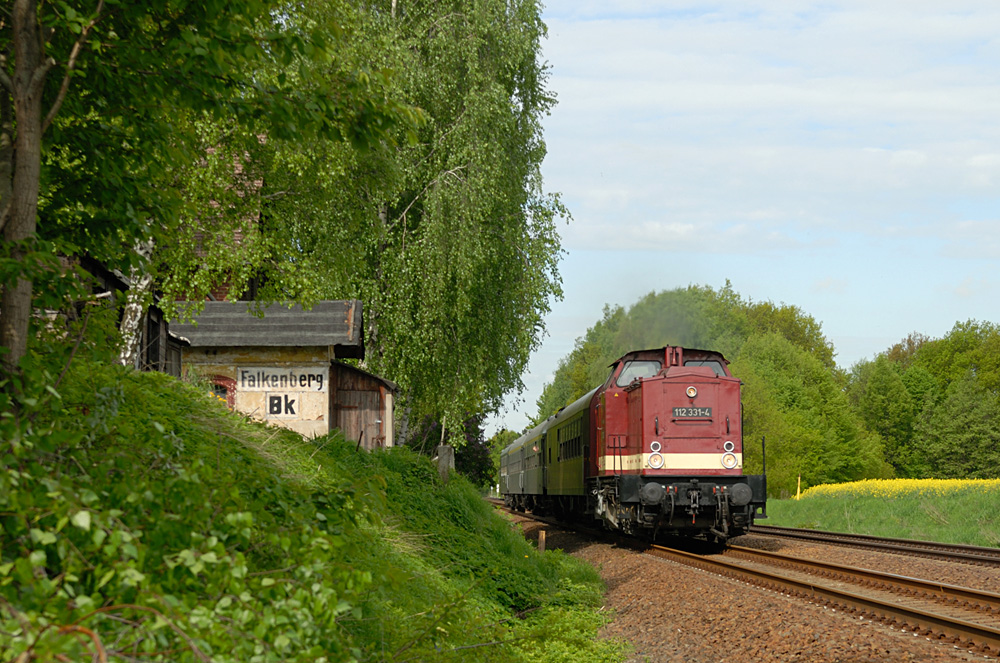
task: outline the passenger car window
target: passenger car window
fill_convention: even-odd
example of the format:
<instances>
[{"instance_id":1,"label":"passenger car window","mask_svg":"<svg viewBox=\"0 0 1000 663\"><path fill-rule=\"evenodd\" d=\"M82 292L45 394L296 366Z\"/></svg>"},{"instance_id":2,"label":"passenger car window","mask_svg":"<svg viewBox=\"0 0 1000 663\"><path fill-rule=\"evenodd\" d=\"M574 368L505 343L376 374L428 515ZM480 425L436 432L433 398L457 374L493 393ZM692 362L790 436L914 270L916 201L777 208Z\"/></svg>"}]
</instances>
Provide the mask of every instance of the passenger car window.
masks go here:
<instances>
[{"instance_id":1,"label":"passenger car window","mask_svg":"<svg viewBox=\"0 0 1000 663\"><path fill-rule=\"evenodd\" d=\"M646 378L655 376L659 371L661 367L660 361L630 361L626 363L621 373L616 381L616 385L620 387L624 387L628 385L637 378Z\"/></svg>"}]
</instances>

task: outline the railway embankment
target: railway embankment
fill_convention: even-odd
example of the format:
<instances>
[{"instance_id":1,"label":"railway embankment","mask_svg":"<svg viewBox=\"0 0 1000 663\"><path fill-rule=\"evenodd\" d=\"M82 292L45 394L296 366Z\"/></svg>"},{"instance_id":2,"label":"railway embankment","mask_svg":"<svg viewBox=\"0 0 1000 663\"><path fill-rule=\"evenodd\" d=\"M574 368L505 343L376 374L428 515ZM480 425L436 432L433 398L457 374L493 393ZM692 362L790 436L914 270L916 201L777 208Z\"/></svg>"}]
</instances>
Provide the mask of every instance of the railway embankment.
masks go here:
<instances>
[{"instance_id":1,"label":"railway embankment","mask_svg":"<svg viewBox=\"0 0 1000 663\"><path fill-rule=\"evenodd\" d=\"M605 619L600 578L594 568L560 551L541 554L460 477L443 484L428 460L402 449L369 453L335 435L311 440L234 415L205 389L155 373L139 373L79 360L59 384L58 397L24 407L19 423L7 417L0 470L0 662L37 660L250 661L619 661L620 644L595 637Z\"/></svg>"},{"instance_id":2,"label":"railway embankment","mask_svg":"<svg viewBox=\"0 0 1000 663\"><path fill-rule=\"evenodd\" d=\"M989 547L1000 547L1000 522L996 517L996 505L1000 500L1000 479L873 479L836 484L814 486L802 492L801 499L769 500L768 505L768 519L757 524L824 530L828 531Z\"/></svg>"}]
</instances>

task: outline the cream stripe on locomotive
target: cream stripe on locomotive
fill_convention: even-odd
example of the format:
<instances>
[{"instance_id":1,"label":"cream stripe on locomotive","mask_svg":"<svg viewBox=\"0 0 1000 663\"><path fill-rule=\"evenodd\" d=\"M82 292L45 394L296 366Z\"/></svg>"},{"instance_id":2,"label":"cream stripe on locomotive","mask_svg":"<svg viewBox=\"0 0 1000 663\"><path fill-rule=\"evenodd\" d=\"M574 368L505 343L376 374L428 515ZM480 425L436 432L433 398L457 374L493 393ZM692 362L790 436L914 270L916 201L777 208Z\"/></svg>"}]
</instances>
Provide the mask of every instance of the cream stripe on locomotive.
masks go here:
<instances>
[{"instance_id":1,"label":"cream stripe on locomotive","mask_svg":"<svg viewBox=\"0 0 1000 663\"><path fill-rule=\"evenodd\" d=\"M625 471L645 469L687 470L710 469L733 469L742 468L742 454L731 452L712 452L710 453L677 453L655 454L648 453L625 455L606 455L598 459L599 471ZM650 460L654 456L662 459L662 464L657 464L656 459Z\"/></svg>"}]
</instances>

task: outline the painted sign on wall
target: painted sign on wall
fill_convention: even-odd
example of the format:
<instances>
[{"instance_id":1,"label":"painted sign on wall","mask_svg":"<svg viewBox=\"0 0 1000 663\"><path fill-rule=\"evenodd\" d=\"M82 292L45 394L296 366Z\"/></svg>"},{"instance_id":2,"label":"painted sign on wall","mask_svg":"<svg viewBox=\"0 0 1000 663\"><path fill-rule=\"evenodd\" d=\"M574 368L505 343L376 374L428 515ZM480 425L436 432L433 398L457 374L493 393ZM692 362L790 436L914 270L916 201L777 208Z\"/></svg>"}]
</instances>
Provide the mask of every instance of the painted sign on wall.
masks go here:
<instances>
[{"instance_id":1,"label":"painted sign on wall","mask_svg":"<svg viewBox=\"0 0 1000 663\"><path fill-rule=\"evenodd\" d=\"M236 373L236 388L242 411L251 411L258 417L270 420L324 422L325 428L329 405L328 398L329 366L299 366L285 367L263 366L238 366Z\"/></svg>"},{"instance_id":2,"label":"painted sign on wall","mask_svg":"<svg viewBox=\"0 0 1000 663\"><path fill-rule=\"evenodd\" d=\"M239 367L238 372L238 390L243 391L271 391L275 390L292 391L304 391L327 392L328 367L290 367L286 368L270 367Z\"/></svg>"}]
</instances>

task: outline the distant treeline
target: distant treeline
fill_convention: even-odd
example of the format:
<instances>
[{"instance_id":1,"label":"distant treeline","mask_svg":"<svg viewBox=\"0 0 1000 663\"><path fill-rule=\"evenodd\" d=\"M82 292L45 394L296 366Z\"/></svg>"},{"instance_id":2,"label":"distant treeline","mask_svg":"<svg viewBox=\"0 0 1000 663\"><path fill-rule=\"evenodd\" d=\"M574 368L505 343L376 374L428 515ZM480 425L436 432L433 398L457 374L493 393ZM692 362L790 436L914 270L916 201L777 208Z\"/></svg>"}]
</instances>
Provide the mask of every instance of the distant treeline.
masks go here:
<instances>
[{"instance_id":1,"label":"distant treeline","mask_svg":"<svg viewBox=\"0 0 1000 663\"><path fill-rule=\"evenodd\" d=\"M761 440L766 438L769 493L778 497L794 493L799 475L803 486L868 478L984 478L1000 476L1000 329L994 323L964 322L940 340L913 334L871 360L862 360L846 371L836 365L834 345L823 335L820 323L795 306L745 300L728 283L721 290L697 286L649 294L630 307L605 307L603 318L578 339L574 350L561 361L553 382L547 385L538 401L540 421L606 379L608 365L627 350L672 345L719 350L731 361L731 371L743 381L745 463L749 473L762 470Z\"/></svg>"}]
</instances>

